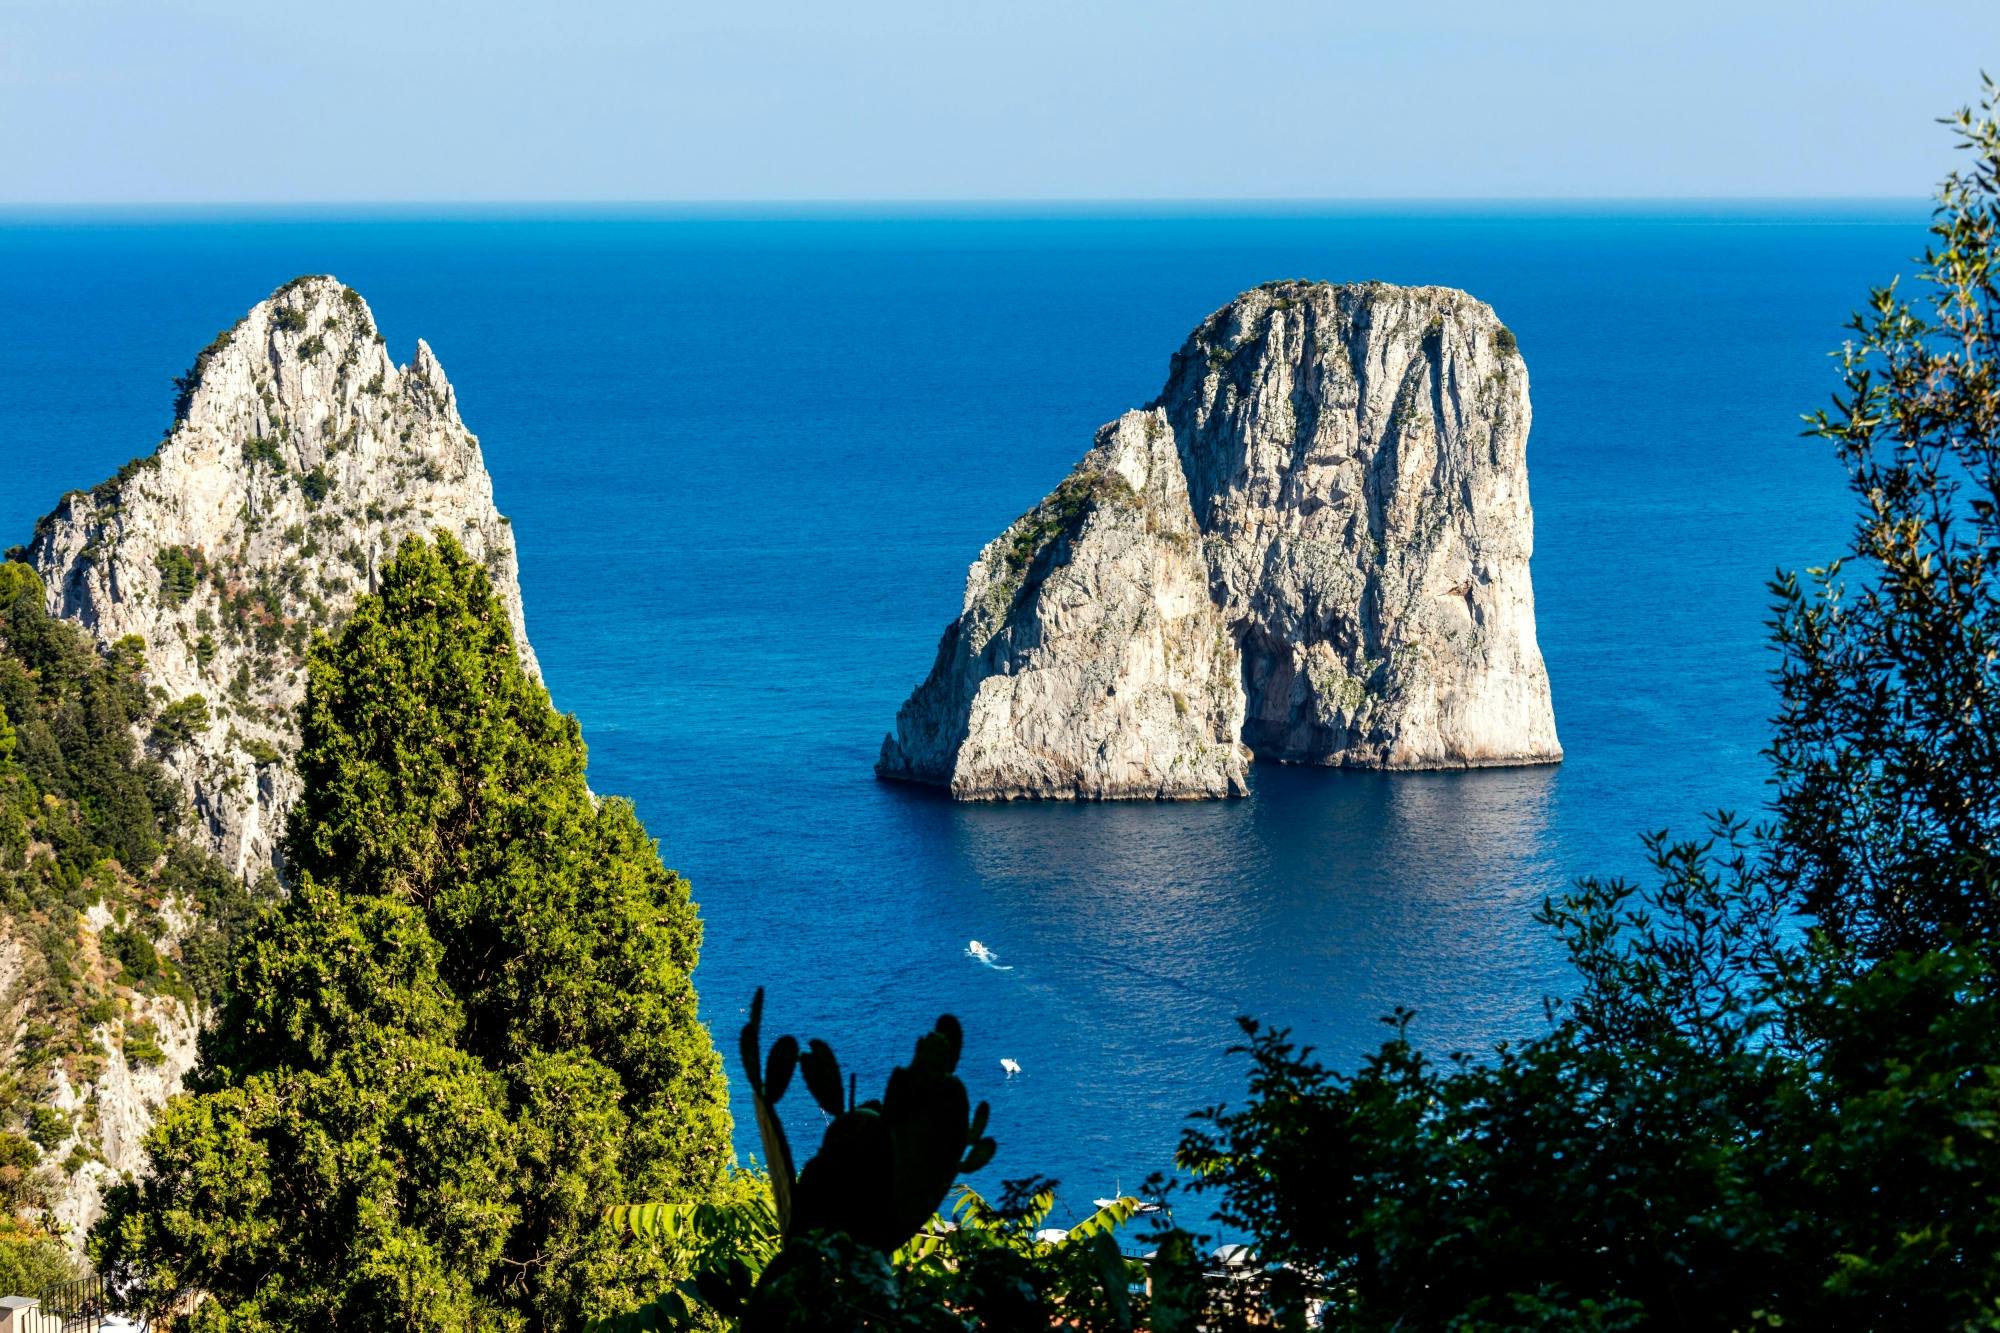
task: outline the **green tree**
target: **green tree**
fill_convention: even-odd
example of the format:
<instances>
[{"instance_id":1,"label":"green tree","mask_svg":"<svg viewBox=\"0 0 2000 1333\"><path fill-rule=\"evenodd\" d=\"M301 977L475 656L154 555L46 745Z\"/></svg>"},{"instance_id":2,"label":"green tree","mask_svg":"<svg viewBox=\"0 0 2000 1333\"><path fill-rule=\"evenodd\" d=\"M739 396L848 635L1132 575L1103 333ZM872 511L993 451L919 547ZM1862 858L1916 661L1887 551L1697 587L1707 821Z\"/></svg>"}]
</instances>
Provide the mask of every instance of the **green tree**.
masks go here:
<instances>
[{"instance_id":1,"label":"green tree","mask_svg":"<svg viewBox=\"0 0 2000 1333\"><path fill-rule=\"evenodd\" d=\"M196 693L167 705L160 710L153 723L151 738L162 750L172 750L187 744L211 725L212 720L205 696Z\"/></svg>"},{"instance_id":2,"label":"green tree","mask_svg":"<svg viewBox=\"0 0 2000 1333\"><path fill-rule=\"evenodd\" d=\"M50 1287L76 1278L76 1268L67 1246L59 1238L9 1217L0 1218L0 1289L7 1293L39 1295Z\"/></svg>"},{"instance_id":3,"label":"green tree","mask_svg":"<svg viewBox=\"0 0 2000 1333\"><path fill-rule=\"evenodd\" d=\"M167 606L177 606L186 601L198 585L199 571L196 561L185 547L163 547L155 554L155 564L160 576L160 597Z\"/></svg>"},{"instance_id":4,"label":"green tree","mask_svg":"<svg viewBox=\"0 0 2000 1333\"><path fill-rule=\"evenodd\" d=\"M136 875L152 864L178 822L180 797L157 766L138 756L131 729L149 719L152 711L144 684L144 644L130 636L100 654L82 629L47 613L40 578L24 563L0 562L0 705L14 737L10 764L0 759L0 780L15 776L9 786L15 807L54 851L58 881L71 885L101 859L115 859ZM56 801L57 813L49 813L45 797Z\"/></svg>"},{"instance_id":5,"label":"green tree","mask_svg":"<svg viewBox=\"0 0 2000 1333\"><path fill-rule=\"evenodd\" d=\"M2000 90L1989 82L1982 106L1955 119L1972 164L1945 183L1923 265L1929 300L1914 306L1889 287L1875 292L1842 358L1843 389L1811 425L1844 462L1862 510L1846 561L1773 584L1781 705L1769 751L1777 791L1771 827L1753 830L1723 814L1698 841L1649 840L1656 883L1587 880L1544 909L1578 969L1578 990L1545 1034L1483 1060L1431 1061L1407 1039L1410 1014L1398 1013L1393 1038L1354 1074L1333 1073L1280 1033L1249 1025L1250 1101L1203 1113L1183 1139L1182 1159L1270 1260L1316 1276L1341 1328L2000 1328L2000 718L2000 221Z\"/></svg>"},{"instance_id":6,"label":"green tree","mask_svg":"<svg viewBox=\"0 0 2000 1333\"><path fill-rule=\"evenodd\" d=\"M304 787L284 844L294 893L270 912L239 960L234 994L207 1037L192 1093L170 1104L149 1141L154 1176L120 1197L96 1237L101 1262L125 1272L155 1300L195 1288L213 1296L202 1317L218 1326L569 1327L589 1312L636 1306L674 1276L668 1248L625 1245L601 1220L606 1205L637 1197L707 1198L723 1186L731 1155L722 1071L690 986L701 930L686 882L665 869L628 803L590 794L578 726L519 665L508 617L479 565L443 534L434 544L408 540L338 637L312 649L298 760Z\"/></svg>"}]
</instances>

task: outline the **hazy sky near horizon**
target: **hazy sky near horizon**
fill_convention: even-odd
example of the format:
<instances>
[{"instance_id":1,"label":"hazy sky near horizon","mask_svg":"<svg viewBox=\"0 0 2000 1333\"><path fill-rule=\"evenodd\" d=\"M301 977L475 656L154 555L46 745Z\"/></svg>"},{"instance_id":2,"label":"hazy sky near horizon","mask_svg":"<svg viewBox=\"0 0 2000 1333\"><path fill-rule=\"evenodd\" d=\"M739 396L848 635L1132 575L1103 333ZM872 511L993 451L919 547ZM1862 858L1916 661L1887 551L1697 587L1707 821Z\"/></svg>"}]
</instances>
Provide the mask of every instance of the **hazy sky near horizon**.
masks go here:
<instances>
[{"instance_id":1,"label":"hazy sky near horizon","mask_svg":"<svg viewBox=\"0 0 2000 1333\"><path fill-rule=\"evenodd\" d=\"M1923 195L1953 163L1948 133L1933 120L1976 96L1981 65L2000 70L2000 2L1772 0L1571 3L1114 0L850 0L745 0L697 5L668 0L346 0L318 6L219 0L0 0L0 204L56 203L1500 198Z\"/></svg>"}]
</instances>

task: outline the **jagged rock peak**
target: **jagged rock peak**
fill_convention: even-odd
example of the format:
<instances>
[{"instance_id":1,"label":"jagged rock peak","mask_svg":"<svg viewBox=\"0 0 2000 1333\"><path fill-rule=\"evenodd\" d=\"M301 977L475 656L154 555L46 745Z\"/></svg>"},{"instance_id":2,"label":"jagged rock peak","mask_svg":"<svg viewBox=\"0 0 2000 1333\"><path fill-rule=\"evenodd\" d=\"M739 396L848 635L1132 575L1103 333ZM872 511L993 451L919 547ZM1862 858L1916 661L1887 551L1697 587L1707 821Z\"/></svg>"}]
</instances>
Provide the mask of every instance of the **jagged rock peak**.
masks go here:
<instances>
[{"instance_id":1,"label":"jagged rock peak","mask_svg":"<svg viewBox=\"0 0 2000 1333\"><path fill-rule=\"evenodd\" d=\"M1533 538L1525 455L1530 416L1527 373L1514 338L1486 304L1451 288L1280 282L1245 293L1201 323L1172 360L1166 388L1152 405L1111 425L1059 488L987 547L970 569L961 616L946 630L930 674L903 706L877 767L882 776L943 785L961 799L1226 796L1243 792L1249 758L1407 770L1553 762L1561 758L1546 672L1536 640L1529 566Z\"/></svg>"},{"instance_id":2,"label":"jagged rock peak","mask_svg":"<svg viewBox=\"0 0 2000 1333\"><path fill-rule=\"evenodd\" d=\"M145 640L150 685L169 702L202 696L208 724L160 756L185 788L200 836L246 877L273 863L286 812L297 795L295 711L303 693L303 652L313 630L337 628L405 536L447 530L487 566L509 611L523 662L538 670L525 633L509 522L497 512L478 442L460 419L453 390L430 347L420 341L410 365L396 366L361 294L329 276L307 276L280 287L202 350L178 385L174 422L156 451L92 490L72 492L38 525L26 556L46 582L52 612L82 622L105 644L134 633Z\"/></svg>"}]
</instances>

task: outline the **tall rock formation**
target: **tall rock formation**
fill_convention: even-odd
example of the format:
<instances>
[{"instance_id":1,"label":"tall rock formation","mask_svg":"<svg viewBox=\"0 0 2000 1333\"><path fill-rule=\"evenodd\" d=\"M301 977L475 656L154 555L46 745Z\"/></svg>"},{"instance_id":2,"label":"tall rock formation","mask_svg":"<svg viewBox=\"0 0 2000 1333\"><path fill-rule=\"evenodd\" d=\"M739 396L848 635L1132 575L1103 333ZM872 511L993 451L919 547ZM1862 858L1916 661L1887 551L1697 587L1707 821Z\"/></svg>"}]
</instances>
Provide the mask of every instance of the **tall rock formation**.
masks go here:
<instances>
[{"instance_id":1,"label":"tall rock formation","mask_svg":"<svg viewBox=\"0 0 2000 1333\"><path fill-rule=\"evenodd\" d=\"M329 276L296 278L260 303L203 351L180 384L175 423L156 451L92 490L72 492L37 527L26 557L45 580L53 613L81 622L106 644L133 633L144 639L151 685L173 701L201 696L209 724L162 757L186 791L199 835L246 878L270 864L299 783L289 763L304 685L303 654L313 630L337 628L404 536L447 529L486 564L509 611L524 662L536 669L524 632L514 550L476 440L460 420L454 392L431 349L420 339L411 364L397 368L362 296Z\"/></svg>"},{"instance_id":2,"label":"tall rock formation","mask_svg":"<svg viewBox=\"0 0 2000 1333\"><path fill-rule=\"evenodd\" d=\"M1549 684L1536 638L1529 568L1533 532L1524 455L1530 419L1527 374L1513 337L1487 305L1453 289L1281 282L1254 289L1206 319L1175 356L1161 397L1110 426L1059 488L987 547L970 569L961 616L946 630L931 672L902 708L876 768L882 776L946 786L959 799L1215 797L1243 793L1250 758L1385 769L1457 768L1559 761Z\"/></svg>"},{"instance_id":3,"label":"tall rock formation","mask_svg":"<svg viewBox=\"0 0 2000 1333\"><path fill-rule=\"evenodd\" d=\"M51 612L81 623L105 646L134 634L144 641L147 685L177 719L168 738L156 727L143 739L187 793L188 834L213 849L238 876L252 880L273 866L286 815L298 795L296 711L304 691L303 653L314 631L337 629L405 536L447 530L488 567L529 671L537 669L524 633L514 548L476 441L459 417L454 393L430 347L419 340L411 364L396 367L361 295L330 277L303 277L283 286L207 347L180 383L175 422L157 450L95 488L66 495L20 554L42 575ZM40 1101L65 1114L70 1137L49 1147L49 1216L79 1247L110 1183L145 1166L142 1139L156 1112L194 1064L201 1015L182 999L123 988L123 1020L84 1019L101 1058L57 1067ZM0 1033L0 1073L15 1072L20 1008L31 970L14 922L0 918L0 1009L15 1016L13 1045ZM119 923L101 905L83 915L77 954L98 959ZM191 904L164 903L161 951L176 951ZM142 1022L156 1050L135 1058L128 1035Z\"/></svg>"}]
</instances>

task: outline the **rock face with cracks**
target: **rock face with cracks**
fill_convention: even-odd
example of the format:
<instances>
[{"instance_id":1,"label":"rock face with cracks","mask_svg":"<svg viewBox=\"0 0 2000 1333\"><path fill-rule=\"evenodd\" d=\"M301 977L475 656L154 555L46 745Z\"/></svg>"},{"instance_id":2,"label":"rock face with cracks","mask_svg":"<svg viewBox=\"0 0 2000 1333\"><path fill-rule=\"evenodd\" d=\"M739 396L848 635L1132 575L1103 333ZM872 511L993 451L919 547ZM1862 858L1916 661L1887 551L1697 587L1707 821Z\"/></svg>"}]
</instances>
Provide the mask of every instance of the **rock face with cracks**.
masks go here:
<instances>
[{"instance_id":1,"label":"rock face with cracks","mask_svg":"<svg viewBox=\"0 0 2000 1333\"><path fill-rule=\"evenodd\" d=\"M876 768L882 776L945 786L956 798L1201 798L1242 794L1251 758L1379 769L1444 769L1560 761L1548 678L1537 643L1529 569L1533 533L1525 455L1530 416L1526 368L1512 335L1485 304L1450 288L1284 282L1254 289L1208 317L1174 357L1160 398L1101 430L1093 448L1053 493L988 545L970 569L961 615L944 633L932 671L902 708Z\"/></svg>"},{"instance_id":2,"label":"rock face with cracks","mask_svg":"<svg viewBox=\"0 0 2000 1333\"><path fill-rule=\"evenodd\" d=\"M396 367L362 297L332 277L307 277L281 287L203 351L181 385L174 424L156 451L92 490L72 492L37 527L26 557L44 579L52 613L80 622L105 644L135 633L144 640L150 686L171 702L201 695L209 724L162 757L187 794L198 836L245 878L271 864L299 783L290 765L304 685L303 656L312 631L337 629L405 536L447 530L489 568L528 668L536 667L525 636L513 544L477 442L459 418L455 394L430 347L419 339L410 365Z\"/></svg>"}]
</instances>

